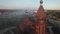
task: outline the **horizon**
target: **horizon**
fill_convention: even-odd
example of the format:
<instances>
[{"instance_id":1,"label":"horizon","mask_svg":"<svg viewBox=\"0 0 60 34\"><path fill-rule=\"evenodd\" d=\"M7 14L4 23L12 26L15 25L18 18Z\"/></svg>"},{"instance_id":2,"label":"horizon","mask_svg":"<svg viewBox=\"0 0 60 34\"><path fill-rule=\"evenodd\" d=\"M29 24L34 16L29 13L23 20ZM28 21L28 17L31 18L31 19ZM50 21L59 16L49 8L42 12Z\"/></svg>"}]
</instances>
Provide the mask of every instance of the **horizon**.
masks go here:
<instances>
[{"instance_id":1,"label":"horizon","mask_svg":"<svg viewBox=\"0 0 60 34\"><path fill-rule=\"evenodd\" d=\"M0 0L0 9L38 9L40 5L40 2L39 4L40 0ZM60 1L60 0L43 0L43 6L45 10L60 10L60 3L59 5Z\"/></svg>"}]
</instances>

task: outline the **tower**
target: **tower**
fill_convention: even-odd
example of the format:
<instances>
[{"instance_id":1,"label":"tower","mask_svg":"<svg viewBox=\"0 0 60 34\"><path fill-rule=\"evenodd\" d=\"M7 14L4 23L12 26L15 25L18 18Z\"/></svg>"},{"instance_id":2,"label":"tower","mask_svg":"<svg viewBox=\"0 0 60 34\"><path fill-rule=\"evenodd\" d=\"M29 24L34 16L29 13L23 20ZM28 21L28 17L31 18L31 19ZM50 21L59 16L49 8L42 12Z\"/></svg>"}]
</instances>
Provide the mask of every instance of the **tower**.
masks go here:
<instances>
[{"instance_id":1,"label":"tower","mask_svg":"<svg viewBox=\"0 0 60 34\"><path fill-rule=\"evenodd\" d=\"M40 6L38 10L37 11L36 16L37 20L37 24L35 24L35 34L47 34L47 29L46 24L47 18L45 17L47 17L42 4L43 4L43 0L40 1Z\"/></svg>"},{"instance_id":2,"label":"tower","mask_svg":"<svg viewBox=\"0 0 60 34\"><path fill-rule=\"evenodd\" d=\"M29 30L28 28L31 27L33 28L34 32L34 34L48 34L47 29L47 24L46 26L47 22L47 20L46 11L45 13L42 3L43 5L43 0L41 0L40 3L40 5L39 10L38 8L36 15L35 13L36 21L37 22L33 23L29 20L28 16L25 16L23 22L24 20L25 25L26 23L28 27L27 29L24 29L27 30L28 29ZM27 12L26 11L26 13L27 13ZM22 29L23 29L23 28L22 27Z\"/></svg>"}]
</instances>

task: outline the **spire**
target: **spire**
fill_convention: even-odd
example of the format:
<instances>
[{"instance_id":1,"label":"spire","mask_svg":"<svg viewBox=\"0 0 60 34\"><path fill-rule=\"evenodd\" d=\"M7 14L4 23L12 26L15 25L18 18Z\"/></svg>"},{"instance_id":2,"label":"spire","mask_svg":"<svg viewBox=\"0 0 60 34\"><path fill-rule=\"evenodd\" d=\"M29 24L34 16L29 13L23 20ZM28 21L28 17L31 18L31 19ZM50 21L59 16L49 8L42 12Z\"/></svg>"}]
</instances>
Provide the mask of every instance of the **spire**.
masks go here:
<instances>
[{"instance_id":1,"label":"spire","mask_svg":"<svg viewBox=\"0 0 60 34\"><path fill-rule=\"evenodd\" d=\"M37 11L36 16L38 19L42 19L46 18L46 14L44 8L42 4L43 4L43 0L40 0L40 6Z\"/></svg>"},{"instance_id":2,"label":"spire","mask_svg":"<svg viewBox=\"0 0 60 34\"><path fill-rule=\"evenodd\" d=\"M43 4L43 0L40 0L40 4Z\"/></svg>"},{"instance_id":3,"label":"spire","mask_svg":"<svg viewBox=\"0 0 60 34\"><path fill-rule=\"evenodd\" d=\"M47 16L45 12L44 8L42 4L43 4L43 0L40 0L40 5L38 9L36 14L37 22L36 23L38 24L35 24L35 33L40 34L47 34L47 24L46 26L47 17L46 19Z\"/></svg>"}]
</instances>

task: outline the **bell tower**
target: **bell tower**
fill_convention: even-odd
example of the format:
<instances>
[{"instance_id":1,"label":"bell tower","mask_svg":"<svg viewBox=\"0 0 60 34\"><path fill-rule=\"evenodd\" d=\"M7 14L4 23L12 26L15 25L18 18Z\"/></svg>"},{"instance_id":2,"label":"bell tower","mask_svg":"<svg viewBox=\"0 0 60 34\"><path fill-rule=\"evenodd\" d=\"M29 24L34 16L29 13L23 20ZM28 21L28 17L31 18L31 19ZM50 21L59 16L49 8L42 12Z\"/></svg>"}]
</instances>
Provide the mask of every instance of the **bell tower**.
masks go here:
<instances>
[{"instance_id":1,"label":"bell tower","mask_svg":"<svg viewBox=\"0 0 60 34\"><path fill-rule=\"evenodd\" d=\"M47 34L47 27L46 23L47 19L46 16L47 18L46 13L46 11L45 13L42 3L43 5L43 0L40 0L40 6L38 10L37 11L36 15L35 15L37 19L37 23L35 25L35 34Z\"/></svg>"}]
</instances>

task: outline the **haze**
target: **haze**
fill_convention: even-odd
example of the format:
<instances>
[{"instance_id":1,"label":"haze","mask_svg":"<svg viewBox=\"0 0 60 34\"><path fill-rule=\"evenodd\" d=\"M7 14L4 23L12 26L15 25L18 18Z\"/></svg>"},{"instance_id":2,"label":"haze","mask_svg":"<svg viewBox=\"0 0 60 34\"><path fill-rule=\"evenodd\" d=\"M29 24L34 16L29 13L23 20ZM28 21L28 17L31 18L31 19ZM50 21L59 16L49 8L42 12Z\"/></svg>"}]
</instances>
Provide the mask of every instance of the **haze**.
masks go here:
<instances>
[{"instance_id":1,"label":"haze","mask_svg":"<svg viewBox=\"0 0 60 34\"><path fill-rule=\"evenodd\" d=\"M40 4L39 1L41 0L0 0L0 9L38 9L38 8ZM60 10L60 3L59 5L60 1L60 0L42 0L44 1L43 5L45 9L48 9L51 10L49 9L54 10Z\"/></svg>"}]
</instances>

